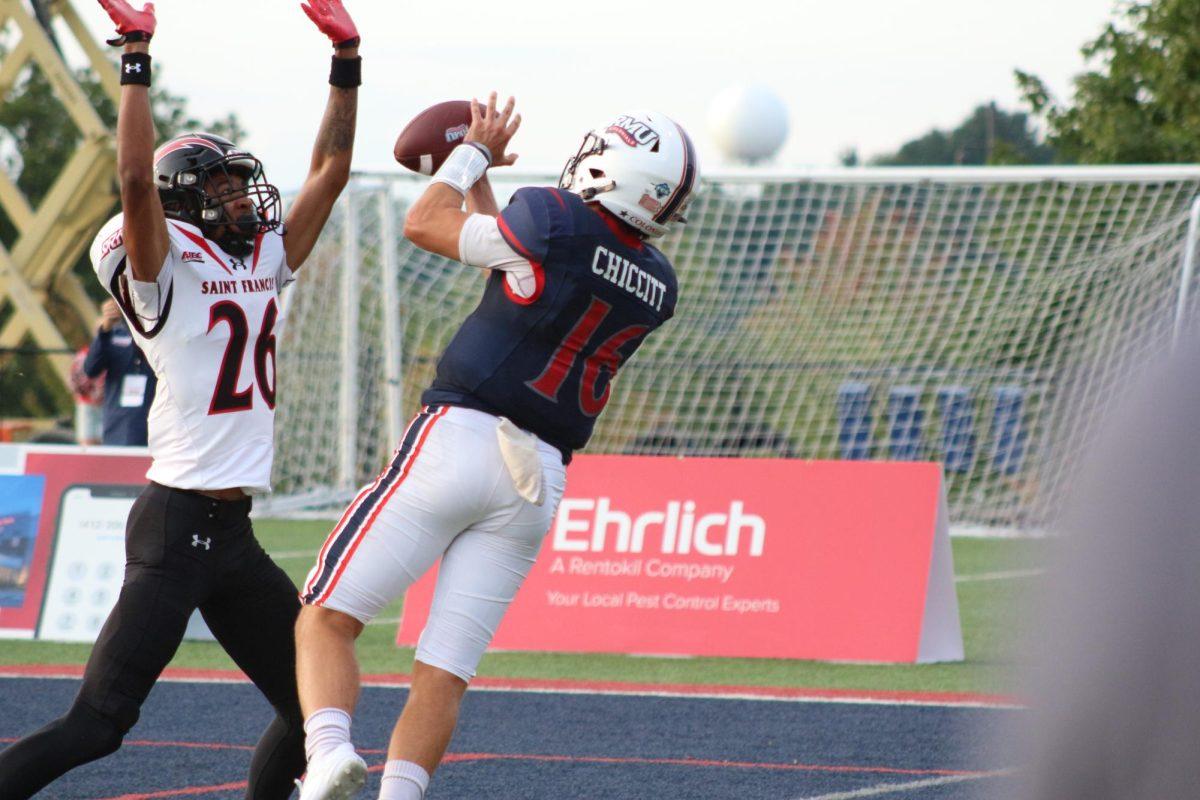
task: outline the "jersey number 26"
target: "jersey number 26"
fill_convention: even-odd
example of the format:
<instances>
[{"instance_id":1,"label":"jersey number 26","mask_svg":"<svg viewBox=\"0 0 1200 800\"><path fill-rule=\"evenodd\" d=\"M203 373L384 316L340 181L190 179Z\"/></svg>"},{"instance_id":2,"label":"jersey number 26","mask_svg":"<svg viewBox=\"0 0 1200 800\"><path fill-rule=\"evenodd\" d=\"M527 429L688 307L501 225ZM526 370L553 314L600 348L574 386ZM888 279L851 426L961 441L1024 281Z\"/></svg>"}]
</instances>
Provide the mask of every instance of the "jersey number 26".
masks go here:
<instances>
[{"instance_id":1,"label":"jersey number 26","mask_svg":"<svg viewBox=\"0 0 1200 800\"><path fill-rule=\"evenodd\" d=\"M238 391L237 384L249 335L249 324L244 310L236 303L225 300L212 305L208 333L219 323L223 322L229 325L230 336L223 356L208 413L212 415L248 410L253 406L253 384ZM259 392L269 409L274 409L276 397L275 338L273 331L278 315L275 298L268 301L254 349L254 371Z\"/></svg>"}]
</instances>

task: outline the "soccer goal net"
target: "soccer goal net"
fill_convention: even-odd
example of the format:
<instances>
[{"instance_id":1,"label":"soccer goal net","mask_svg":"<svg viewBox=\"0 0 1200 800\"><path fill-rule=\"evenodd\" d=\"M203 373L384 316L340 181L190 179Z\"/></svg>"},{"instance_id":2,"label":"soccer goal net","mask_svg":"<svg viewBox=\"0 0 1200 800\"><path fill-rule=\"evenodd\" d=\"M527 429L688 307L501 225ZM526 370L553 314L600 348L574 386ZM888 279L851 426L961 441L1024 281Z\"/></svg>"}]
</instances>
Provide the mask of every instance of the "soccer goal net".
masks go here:
<instances>
[{"instance_id":1,"label":"soccer goal net","mask_svg":"<svg viewBox=\"0 0 1200 800\"><path fill-rule=\"evenodd\" d=\"M754 173L710 178L691 207L689 224L662 243L680 275L679 314L623 368L587 452L662 455L924 460L943 462L954 523L1020 531L1040 530L1052 519L1073 467L1105 408L1140 364L1169 347L1193 303L1191 210L1200 190L1200 168L847 170L789 175ZM419 251L401 237L404 213L426 181L404 175L363 176L353 180L299 279L285 294L287 317L278 345L279 397L274 509L337 505L379 471L433 375L438 355L482 294L480 272ZM552 183L544 174L496 185L502 206L516 185Z\"/></svg>"}]
</instances>

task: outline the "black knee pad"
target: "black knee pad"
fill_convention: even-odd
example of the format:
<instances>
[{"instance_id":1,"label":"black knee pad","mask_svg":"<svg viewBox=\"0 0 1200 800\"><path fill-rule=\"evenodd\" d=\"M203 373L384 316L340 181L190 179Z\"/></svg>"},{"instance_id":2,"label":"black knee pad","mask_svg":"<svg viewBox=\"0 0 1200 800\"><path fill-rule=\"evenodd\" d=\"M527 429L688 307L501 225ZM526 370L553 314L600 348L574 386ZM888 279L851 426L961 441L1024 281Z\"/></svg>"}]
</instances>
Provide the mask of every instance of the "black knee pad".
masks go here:
<instances>
[{"instance_id":1,"label":"black knee pad","mask_svg":"<svg viewBox=\"0 0 1200 800\"><path fill-rule=\"evenodd\" d=\"M65 716L58 721L67 745L74 750L84 763L110 754L119 749L125 735L136 721L139 715L136 710L131 714L121 714L122 719L99 712L83 701L77 700Z\"/></svg>"}]
</instances>

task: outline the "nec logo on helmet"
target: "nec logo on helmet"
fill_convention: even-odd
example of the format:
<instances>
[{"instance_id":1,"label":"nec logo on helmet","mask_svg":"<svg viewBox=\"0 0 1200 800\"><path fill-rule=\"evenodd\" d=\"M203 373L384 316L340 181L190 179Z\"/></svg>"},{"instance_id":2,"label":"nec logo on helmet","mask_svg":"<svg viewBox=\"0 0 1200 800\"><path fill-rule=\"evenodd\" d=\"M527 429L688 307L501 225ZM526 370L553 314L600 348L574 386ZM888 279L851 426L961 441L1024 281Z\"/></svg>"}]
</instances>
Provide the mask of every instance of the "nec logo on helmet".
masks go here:
<instances>
[{"instance_id":1,"label":"nec logo on helmet","mask_svg":"<svg viewBox=\"0 0 1200 800\"><path fill-rule=\"evenodd\" d=\"M615 133L628 145L632 147L643 146L651 146L660 139L659 134L645 123L635 118L628 116L620 116L606 129L606 133Z\"/></svg>"}]
</instances>

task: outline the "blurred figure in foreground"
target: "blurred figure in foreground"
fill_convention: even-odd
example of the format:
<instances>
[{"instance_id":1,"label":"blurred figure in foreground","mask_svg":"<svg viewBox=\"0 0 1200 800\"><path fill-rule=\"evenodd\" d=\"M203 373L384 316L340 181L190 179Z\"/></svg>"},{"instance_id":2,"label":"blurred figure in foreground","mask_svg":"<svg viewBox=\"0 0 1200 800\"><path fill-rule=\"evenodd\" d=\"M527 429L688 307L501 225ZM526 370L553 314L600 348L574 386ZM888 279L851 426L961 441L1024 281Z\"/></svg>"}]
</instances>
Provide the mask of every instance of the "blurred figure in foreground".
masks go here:
<instances>
[{"instance_id":1,"label":"blurred figure in foreground","mask_svg":"<svg viewBox=\"0 0 1200 800\"><path fill-rule=\"evenodd\" d=\"M1200 464L1200 427L1195 423L1200 397L1200 341L1192 341L1144 378L1107 425L1100 443L1084 462L1054 570L1046 582L1049 595L1032 686L1032 711L1021 792L1007 796L1038 800L1128 800L1195 797L1200 786Z\"/></svg>"}]
</instances>

